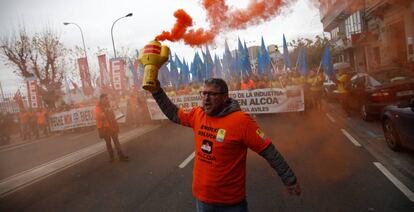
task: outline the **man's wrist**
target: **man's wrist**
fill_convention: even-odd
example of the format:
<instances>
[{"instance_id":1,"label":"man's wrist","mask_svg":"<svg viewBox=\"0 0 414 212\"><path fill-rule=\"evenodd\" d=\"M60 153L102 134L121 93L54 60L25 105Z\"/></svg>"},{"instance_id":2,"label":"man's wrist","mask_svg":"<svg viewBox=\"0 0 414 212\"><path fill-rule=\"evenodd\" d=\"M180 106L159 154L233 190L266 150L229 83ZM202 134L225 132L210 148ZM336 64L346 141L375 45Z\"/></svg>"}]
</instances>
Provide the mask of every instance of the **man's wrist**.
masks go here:
<instances>
[{"instance_id":1,"label":"man's wrist","mask_svg":"<svg viewBox=\"0 0 414 212\"><path fill-rule=\"evenodd\" d=\"M154 95L158 95L162 93L163 91L163 90L161 87L155 90L156 91L151 91L151 94Z\"/></svg>"}]
</instances>

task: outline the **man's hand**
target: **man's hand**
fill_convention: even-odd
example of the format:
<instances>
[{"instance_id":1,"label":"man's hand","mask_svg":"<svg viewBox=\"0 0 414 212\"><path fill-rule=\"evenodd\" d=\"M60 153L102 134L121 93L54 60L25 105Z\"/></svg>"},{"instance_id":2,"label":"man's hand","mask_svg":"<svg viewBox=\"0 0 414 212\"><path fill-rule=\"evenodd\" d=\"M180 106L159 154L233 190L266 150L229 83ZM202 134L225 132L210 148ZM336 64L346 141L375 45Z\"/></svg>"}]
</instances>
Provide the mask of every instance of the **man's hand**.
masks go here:
<instances>
[{"instance_id":1,"label":"man's hand","mask_svg":"<svg viewBox=\"0 0 414 212\"><path fill-rule=\"evenodd\" d=\"M301 190L300 186L298 182L295 183L295 184L288 186L286 186L286 188L289 194L292 195L300 196L301 192Z\"/></svg>"}]
</instances>

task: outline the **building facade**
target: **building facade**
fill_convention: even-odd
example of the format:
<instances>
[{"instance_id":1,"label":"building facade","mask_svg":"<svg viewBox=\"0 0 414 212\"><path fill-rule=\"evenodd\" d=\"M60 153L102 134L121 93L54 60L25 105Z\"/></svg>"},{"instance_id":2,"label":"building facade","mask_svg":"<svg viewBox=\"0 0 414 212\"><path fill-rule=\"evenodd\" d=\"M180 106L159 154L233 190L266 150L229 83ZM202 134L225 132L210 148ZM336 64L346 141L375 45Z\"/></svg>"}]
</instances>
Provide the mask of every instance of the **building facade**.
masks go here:
<instances>
[{"instance_id":1,"label":"building facade","mask_svg":"<svg viewBox=\"0 0 414 212\"><path fill-rule=\"evenodd\" d=\"M334 58L334 62L349 62L354 69L358 71L374 71L380 67L385 66L410 66L414 61L413 47L414 25L414 0L320 0L320 15L325 31L331 33L331 42L335 47Z\"/></svg>"}]
</instances>

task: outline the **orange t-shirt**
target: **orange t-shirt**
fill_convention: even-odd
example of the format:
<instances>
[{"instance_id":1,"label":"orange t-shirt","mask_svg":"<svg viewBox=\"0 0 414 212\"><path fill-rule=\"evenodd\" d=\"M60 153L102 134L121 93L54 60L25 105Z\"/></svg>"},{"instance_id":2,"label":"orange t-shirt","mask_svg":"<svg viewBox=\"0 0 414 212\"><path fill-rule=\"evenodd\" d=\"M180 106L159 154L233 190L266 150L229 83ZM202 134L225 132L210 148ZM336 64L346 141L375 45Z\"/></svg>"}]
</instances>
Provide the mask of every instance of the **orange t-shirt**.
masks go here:
<instances>
[{"instance_id":1,"label":"orange t-shirt","mask_svg":"<svg viewBox=\"0 0 414 212\"><path fill-rule=\"evenodd\" d=\"M37 119L37 123L40 125L45 125L46 123L46 112L44 111L40 111L42 112L38 112L36 113Z\"/></svg>"},{"instance_id":2,"label":"orange t-shirt","mask_svg":"<svg viewBox=\"0 0 414 212\"><path fill-rule=\"evenodd\" d=\"M204 202L210 203L233 204L238 203L245 199L246 157L248 148L258 153L265 149L270 143L270 139L266 138L253 119L247 114L241 111L234 112L222 117L215 117L207 116L201 107L195 107L187 113L180 107L178 114L181 124L185 126L193 128L194 132L195 150L195 156L193 174L193 195L198 199Z\"/></svg>"},{"instance_id":3,"label":"orange t-shirt","mask_svg":"<svg viewBox=\"0 0 414 212\"><path fill-rule=\"evenodd\" d=\"M99 105L96 105L94 112L94 114L96 121L96 127L99 128L108 128L110 125L108 120L105 114Z\"/></svg>"},{"instance_id":4,"label":"orange t-shirt","mask_svg":"<svg viewBox=\"0 0 414 212\"><path fill-rule=\"evenodd\" d=\"M25 124L29 122L30 117L30 113L28 112L22 112L19 114L20 122L24 124Z\"/></svg>"}]
</instances>

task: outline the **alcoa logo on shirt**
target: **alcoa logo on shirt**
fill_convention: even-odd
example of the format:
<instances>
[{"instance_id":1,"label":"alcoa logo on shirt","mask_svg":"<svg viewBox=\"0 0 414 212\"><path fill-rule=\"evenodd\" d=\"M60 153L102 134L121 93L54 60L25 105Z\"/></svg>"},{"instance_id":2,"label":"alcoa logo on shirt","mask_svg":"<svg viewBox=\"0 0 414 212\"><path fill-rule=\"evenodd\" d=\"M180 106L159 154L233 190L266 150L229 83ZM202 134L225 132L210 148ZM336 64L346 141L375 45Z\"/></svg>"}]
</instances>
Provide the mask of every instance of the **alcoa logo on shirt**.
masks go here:
<instances>
[{"instance_id":1,"label":"alcoa logo on shirt","mask_svg":"<svg viewBox=\"0 0 414 212\"><path fill-rule=\"evenodd\" d=\"M226 130L222 129L219 129L217 133L216 140L216 141L220 142L224 142L225 134L226 134Z\"/></svg>"},{"instance_id":2,"label":"alcoa logo on shirt","mask_svg":"<svg viewBox=\"0 0 414 212\"><path fill-rule=\"evenodd\" d=\"M201 148L202 152L209 154L211 154L213 149L213 142L207 140L203 140Z\"/></svg>"},{"instance_id":3,"label":"alcoa logo on shirt","mask_svg":"<svg viewBox=\"0 0 414 212\"><path fill-rule=\"evenodd\" d=\"M256 131L256 134L264 141L266 138L265 134L258 128Z\"/></svg>"}]
</instances>

